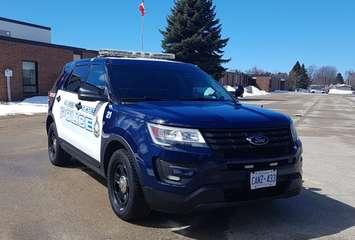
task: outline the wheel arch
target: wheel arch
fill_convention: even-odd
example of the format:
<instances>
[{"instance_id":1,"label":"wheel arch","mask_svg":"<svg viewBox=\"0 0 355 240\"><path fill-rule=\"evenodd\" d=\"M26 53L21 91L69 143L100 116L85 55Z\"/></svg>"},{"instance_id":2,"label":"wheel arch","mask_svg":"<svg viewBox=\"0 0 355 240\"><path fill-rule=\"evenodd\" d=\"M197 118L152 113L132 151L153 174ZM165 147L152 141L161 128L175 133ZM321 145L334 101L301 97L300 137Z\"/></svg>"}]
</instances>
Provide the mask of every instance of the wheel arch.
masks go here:
<instances>
[{"instance_id":1,"label":"wheel arch","mask_svg":"<svg viewBox=\"0 0 355 240\"><path fill-rule=\"evenodd\" d=\"M139 167L136 160L134 151L130 145L123 137L119 136L111 136L110 138L105 145L106 146L104 149L104 153L102 157L103 161L103 171L105 176L107 176L107 172L109 163L111 157L114 152L120 149L123 149L127 151L130 155L134 161L135 166L139 176L139 180L141 180L140 168Z\"/></svg>"}]
</instances>

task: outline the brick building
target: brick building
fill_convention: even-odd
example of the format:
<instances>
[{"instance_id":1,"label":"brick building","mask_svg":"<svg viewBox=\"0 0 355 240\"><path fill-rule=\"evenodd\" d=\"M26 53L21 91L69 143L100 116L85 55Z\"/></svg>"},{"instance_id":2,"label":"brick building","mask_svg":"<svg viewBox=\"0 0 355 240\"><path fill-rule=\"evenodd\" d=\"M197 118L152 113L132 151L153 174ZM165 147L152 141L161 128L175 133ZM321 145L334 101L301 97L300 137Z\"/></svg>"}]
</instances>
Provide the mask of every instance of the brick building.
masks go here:
<instances>
[{"instance_id":1,"label":"brick building","mask_svg":"<svg viewBox=\"0 0 355 240\"><path fill-rule=\"evenodd\" d=\"M0 101L6 101L8 98L7 79L5 76L5 70L8 69L12 70L13 74L10 80L11 96L12 100L18 100L28 96L41 95L46 95L56 79L61 70L62 66L66 63L75 59L93 57L97 55L96 51L54 44L51 43L51 28L4 18L0 18Z\"/></svg>"},{"instance_id":2,"label":"brick building","mask_svg":"<svg viewBox=\"0 0 355 240\"><path fill-rule=\"evenodd\" d=\"M280 73L274 74L257 75L255 74L247 74L237 71L226 71L220 81L222 85L236 86L239 85L246 87L247 86L253 86L257 87L261 90L268 91L283 90L287 90L287 78L288 78L287 74Z\"/></svg>"},{"instance_id":3,"label":"brick building","mask_svg":"<svg viewBox=\"0 0 355 240\"><path fill-rule=\"evenodd\" d=\"M270 89L271 91L280 90L288 90L288 83L287 85L288 74L286 73L276 73L271 75Z\"/></svg>"},{"instance_id":4,"label":"brick building","mask_svg":"<svg viewBox=\"0 0 355 240\"><path fill-rule=\"evenodd\" d=\"M223 85L236 86L240 85L244 86L255 85L255 80L250 76L242 72L236 71L226 71L223 76L220 80L221 84Z\"/></svg>"}]
</instances>

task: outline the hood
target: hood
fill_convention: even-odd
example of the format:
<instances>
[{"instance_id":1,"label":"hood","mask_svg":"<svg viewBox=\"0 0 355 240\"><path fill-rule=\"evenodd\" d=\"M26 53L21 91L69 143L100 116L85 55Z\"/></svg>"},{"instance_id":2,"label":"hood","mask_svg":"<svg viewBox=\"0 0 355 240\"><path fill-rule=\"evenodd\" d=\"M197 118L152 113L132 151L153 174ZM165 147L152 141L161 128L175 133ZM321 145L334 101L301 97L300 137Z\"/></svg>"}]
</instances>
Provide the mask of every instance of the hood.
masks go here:
<instances>
[{"instance_id":1,"label":"hood","mask_svg":"<svg viewBox=\"0 0 355 240\"><path fill-rule=\"evenodd\" d=\"M134 117L142 118L146 121L151 122L181 127L198 128L255 128L288 127L290 124L290 118L286 115L262 108L250 105L240 104L235 104L231 102L192 102L170 101L162 101L158 102L144 102L124 105L122 110Z\"/></svg>"}]
</instances>

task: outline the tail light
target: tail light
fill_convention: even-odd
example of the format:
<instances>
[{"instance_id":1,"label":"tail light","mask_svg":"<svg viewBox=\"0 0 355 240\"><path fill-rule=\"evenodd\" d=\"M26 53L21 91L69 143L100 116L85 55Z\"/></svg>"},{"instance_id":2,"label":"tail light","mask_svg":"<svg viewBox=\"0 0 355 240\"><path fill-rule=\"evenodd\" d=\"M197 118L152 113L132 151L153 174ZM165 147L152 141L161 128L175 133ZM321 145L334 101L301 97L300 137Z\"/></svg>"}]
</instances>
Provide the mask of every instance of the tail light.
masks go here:
<instances>
[{"instance_id":1,"label":"tail light","mask_svg":"<svg viewBox=\"0 0 355 240\"><path fill-rule=\"evenodd\" d=\"M56 95L57 94L51 91L49 91L48 94L48 104L50 107L53 103Z\"/></svg>"}]
</instances>

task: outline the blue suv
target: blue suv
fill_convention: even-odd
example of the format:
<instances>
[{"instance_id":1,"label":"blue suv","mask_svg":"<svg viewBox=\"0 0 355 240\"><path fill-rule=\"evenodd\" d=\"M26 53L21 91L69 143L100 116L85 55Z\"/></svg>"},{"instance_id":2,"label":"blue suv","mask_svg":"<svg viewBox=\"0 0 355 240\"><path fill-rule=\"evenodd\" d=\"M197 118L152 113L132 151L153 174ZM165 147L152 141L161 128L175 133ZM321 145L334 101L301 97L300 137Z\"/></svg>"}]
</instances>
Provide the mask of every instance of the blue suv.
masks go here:
<instances>
[{"instance_id":1,"label":"blue suv","mask_svg":"<svg viewBox=\"0 0 355 240\"><path fill-rule=\"evenodd\" d=\"M247 201L262 199L287 198L299 194L302 187L302 146L291 119L283 114L253 106L241 104L236 98L244 93L239 88L233 97L217 82L195 65L173 61L173 55L105 50L96 58L75 61L67 64L49 94L49 110L46 125L48 136L48 152L51 163L57 166L65 166L73 158L83 163L107 179L108 193L113 211L121 218L128 221L145 217L152 210L174 213L185 213L200 209L230 206Z\"/></svg>"}]
</instances>

